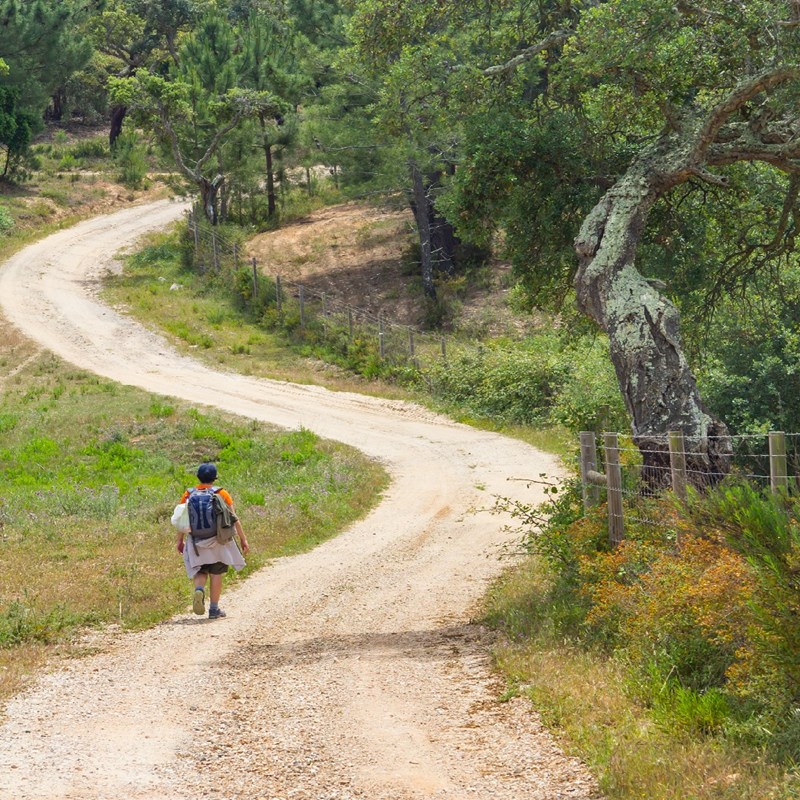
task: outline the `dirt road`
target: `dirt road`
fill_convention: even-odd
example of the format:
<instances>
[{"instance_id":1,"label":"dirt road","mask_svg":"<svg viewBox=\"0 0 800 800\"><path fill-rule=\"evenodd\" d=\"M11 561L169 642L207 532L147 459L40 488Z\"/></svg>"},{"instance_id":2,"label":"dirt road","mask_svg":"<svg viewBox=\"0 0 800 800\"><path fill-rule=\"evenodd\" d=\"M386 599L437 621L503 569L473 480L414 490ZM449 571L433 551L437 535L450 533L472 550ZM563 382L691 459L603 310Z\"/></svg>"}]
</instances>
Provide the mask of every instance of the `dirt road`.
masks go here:
<instances>
[{"instance_id":1,"label":"dirt road","mask_svg":"<svg viewBox=\"0 0 800 800\"><path fill-rule=\"evenodd\" d=\"M279 798L397 800L421 798L520 800L596 797L594 785L580 764L564 756L522 699L499 704L500 687L490 672L485 631L469 623L471 608L503 566L499 557L509 538L502 518L486 512L496 494L534 497L523 485L508 478L557 472L554 460L518 442L458 425L412 405L220 373L173 353L165 341L95 300L97 278L109 268L113 254L146 231L169 223L183 211L179 204L163 202L88 221L31 246L6 263L0 272L0 303L6 316L30 337L74 364L118 381L195 402L202 397L231 412L291 428L302 426L354 446L385 463L394 480L383 501L365 520L308 554L278 561L226 597L227 620L210 622L187 613L145 632L117 637L102 654L71 662L10 703L0 734L0 799L138 800Z\"/></svg>"}]
</instances>

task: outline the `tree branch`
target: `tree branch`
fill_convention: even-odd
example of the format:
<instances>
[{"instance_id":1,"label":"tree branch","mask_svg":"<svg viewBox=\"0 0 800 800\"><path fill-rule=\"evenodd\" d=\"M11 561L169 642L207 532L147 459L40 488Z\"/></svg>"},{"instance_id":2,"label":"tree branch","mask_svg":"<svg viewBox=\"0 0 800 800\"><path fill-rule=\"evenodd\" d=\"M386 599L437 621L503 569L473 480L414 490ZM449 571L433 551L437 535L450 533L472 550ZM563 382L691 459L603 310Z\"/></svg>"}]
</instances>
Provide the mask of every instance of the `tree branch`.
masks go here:
<instances>
[{"instance_id":1,"label":"tree branch","mask_svg":"<svg viewBox=\"0 0 800 800\"><path fill-rule=\"evenodd\" d=\"M534 58L538 54L555 46L564 43L574 32L570 30L559 30L550 34L538 43L527 48L511 59L503 64L490 67L483 70L483 74L487 77L493 77L504 74L513 70L522 64L527 62Z\"/></svg>"},{"instance_id":2,"label":"tree branch","mask_svg":"<svg viewBox=\"0 0 800 800\"><path fill-rule=\"evenodd\" d=\"M732 115L753 98L791 79L800 77L800 67L793 65L787 65L761 74L742 82L724 100L711 110L707 118L698 132L696 142L692 156L693 163L704 163L706 152L716 139L722 128Z\"/></svg>"}]
</instances>

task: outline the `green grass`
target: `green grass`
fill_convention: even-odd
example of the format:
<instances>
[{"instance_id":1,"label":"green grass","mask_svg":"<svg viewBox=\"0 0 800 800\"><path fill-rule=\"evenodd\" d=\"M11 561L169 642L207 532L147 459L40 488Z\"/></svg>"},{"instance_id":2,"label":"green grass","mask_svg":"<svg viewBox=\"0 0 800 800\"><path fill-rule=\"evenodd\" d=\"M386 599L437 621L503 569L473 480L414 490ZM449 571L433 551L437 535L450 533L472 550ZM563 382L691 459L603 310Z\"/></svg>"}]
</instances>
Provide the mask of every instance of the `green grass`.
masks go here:
<instances>
[{"instance_id":1,"label":"green grass","mask_svg":"<svg viewBox=\"0 0 800 800\"><path fill-rule=\"evenodd\" d=\"M252 547L247 569L230 580L238 580L277 557L306 550L335 534L374 505L387 481L384 471L352 449L323 440L307 430L285 432L253 421L206 411L109 382L69 366L47 353L39 353L0 319L0 466L3 476L0 517L0 697L19 687L20 664L36 663L35 653L72 639L83 626L115 623L131 629L145 627L186 608L188 584L168 518L184 489L196 482L193 474L199 461L214 460L220 468L220 483L232 493Z\"/></svg>"},{"instance_id":2,"label":"green grass","mask_svg":"<svg viewBox=\"0 0 800 800\"><path fill-rule=\"evenodd\" d=\"M701 696L678 686L665 687L663 699L655 710L643 705L631 687L624 664L599 652L573 646L551 625L551 609L547 607L547 578L533 557L505 575L486 598L483 620L502 634L494 653L497 666L508 682L505 697L526 696L533 702L547 726L556 732L563 747L589 764L608 800L789 800L800 796L800 775L770 763L760 752L713 735L727 713L716 693Z\"/></svg>"},{"instance_id":3,"label":"green grass","mask_svg":"<svg viewBox=\"0 0 800 800\"><path fill-rule=\"evenodd\" d=\"M401 387L378 381L371 381L316 359L305 356L289 345L283 334L266 330L251 313L234 291L231 277L202 276L183 265L179 233L153 235L139 253L127 259L124 274L110 278L102 294L109 303L123 307L147 325L160 328L167 334L177 349L213 363L225 362L226 367L241 374L291 381L296 383L323 385L334 390L359 392L409 400L413 395Z\"/></svg>"}]
</instances>

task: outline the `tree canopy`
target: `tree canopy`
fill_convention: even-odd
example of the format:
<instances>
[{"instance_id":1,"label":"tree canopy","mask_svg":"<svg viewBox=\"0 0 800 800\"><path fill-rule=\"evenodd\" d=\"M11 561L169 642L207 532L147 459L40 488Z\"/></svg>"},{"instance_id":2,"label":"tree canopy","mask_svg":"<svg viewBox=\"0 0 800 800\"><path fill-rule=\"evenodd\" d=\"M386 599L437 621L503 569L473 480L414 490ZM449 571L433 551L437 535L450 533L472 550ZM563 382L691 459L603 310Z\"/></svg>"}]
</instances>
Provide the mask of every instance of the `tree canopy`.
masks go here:
<instances>
[{"instance_id":1,"label":"tree canopy","mask_svg":"<svg viewBox=\"0 0 800 800\"><path fill-rule=\"evenodd\" d=\"M196 186L211 221L226 213L226 191L266 196L265 214L276 218L276 157L294 149L297 164L325 163L346 192L405 196L418 225L421 272L426 293L435 302L437 281L457 270L466 246L497 250L510 259L530 304L561 313L572 306L608 335L614 367L638 440L655 475L665 456L655 441L668 429L681 429L694 444L697 472L723 474L729 458L727 427L703 404L692 367L711 368L702 357L711 325L731 326L740 299L753 294L782 319L794 319L785 287L794 285L800 190L800 118L800 5L794 1L662 0L338 0L104 0L0 0L0 53L9 69L0 79L0 137L9 154L24 151L53 90L97 51L109 60L111 115L121 123L126 113L160 140L176 167ZM775 359L793 351L790 341Z\"/></svg>"}]
</instances>

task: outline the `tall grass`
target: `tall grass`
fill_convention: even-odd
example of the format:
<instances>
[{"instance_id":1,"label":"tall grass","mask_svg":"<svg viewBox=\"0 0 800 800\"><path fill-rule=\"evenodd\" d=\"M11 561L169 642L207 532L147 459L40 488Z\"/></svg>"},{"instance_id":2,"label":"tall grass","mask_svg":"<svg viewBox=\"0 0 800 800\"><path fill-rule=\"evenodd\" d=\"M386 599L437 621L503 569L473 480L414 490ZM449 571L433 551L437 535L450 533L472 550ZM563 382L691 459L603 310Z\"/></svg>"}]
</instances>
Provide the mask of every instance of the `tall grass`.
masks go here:
<instances>
[{"instance_id":1,"label":"tall grass","mask_svg":"<svg viewBox=\"0 0 800 800\"><path fill-rule=\"evenodd\" d=\"M212 459L219 465L221 483L233 494L252 548L243 577L274 557L309 549L364 513L376 502L386 481L385 472L350 448L323 441L307 430L287 432L233 416L209 412L112 383L66 365L48 353L36 351L0 320L0 465L3 477L0 509L0 695L13 690L16 655L69 640L82 626L114 623L130 628L144 627L186 608L187 583L168 517L183 490L196 482L193 472L199 462Z\"/></svg>"}]
</instances>

